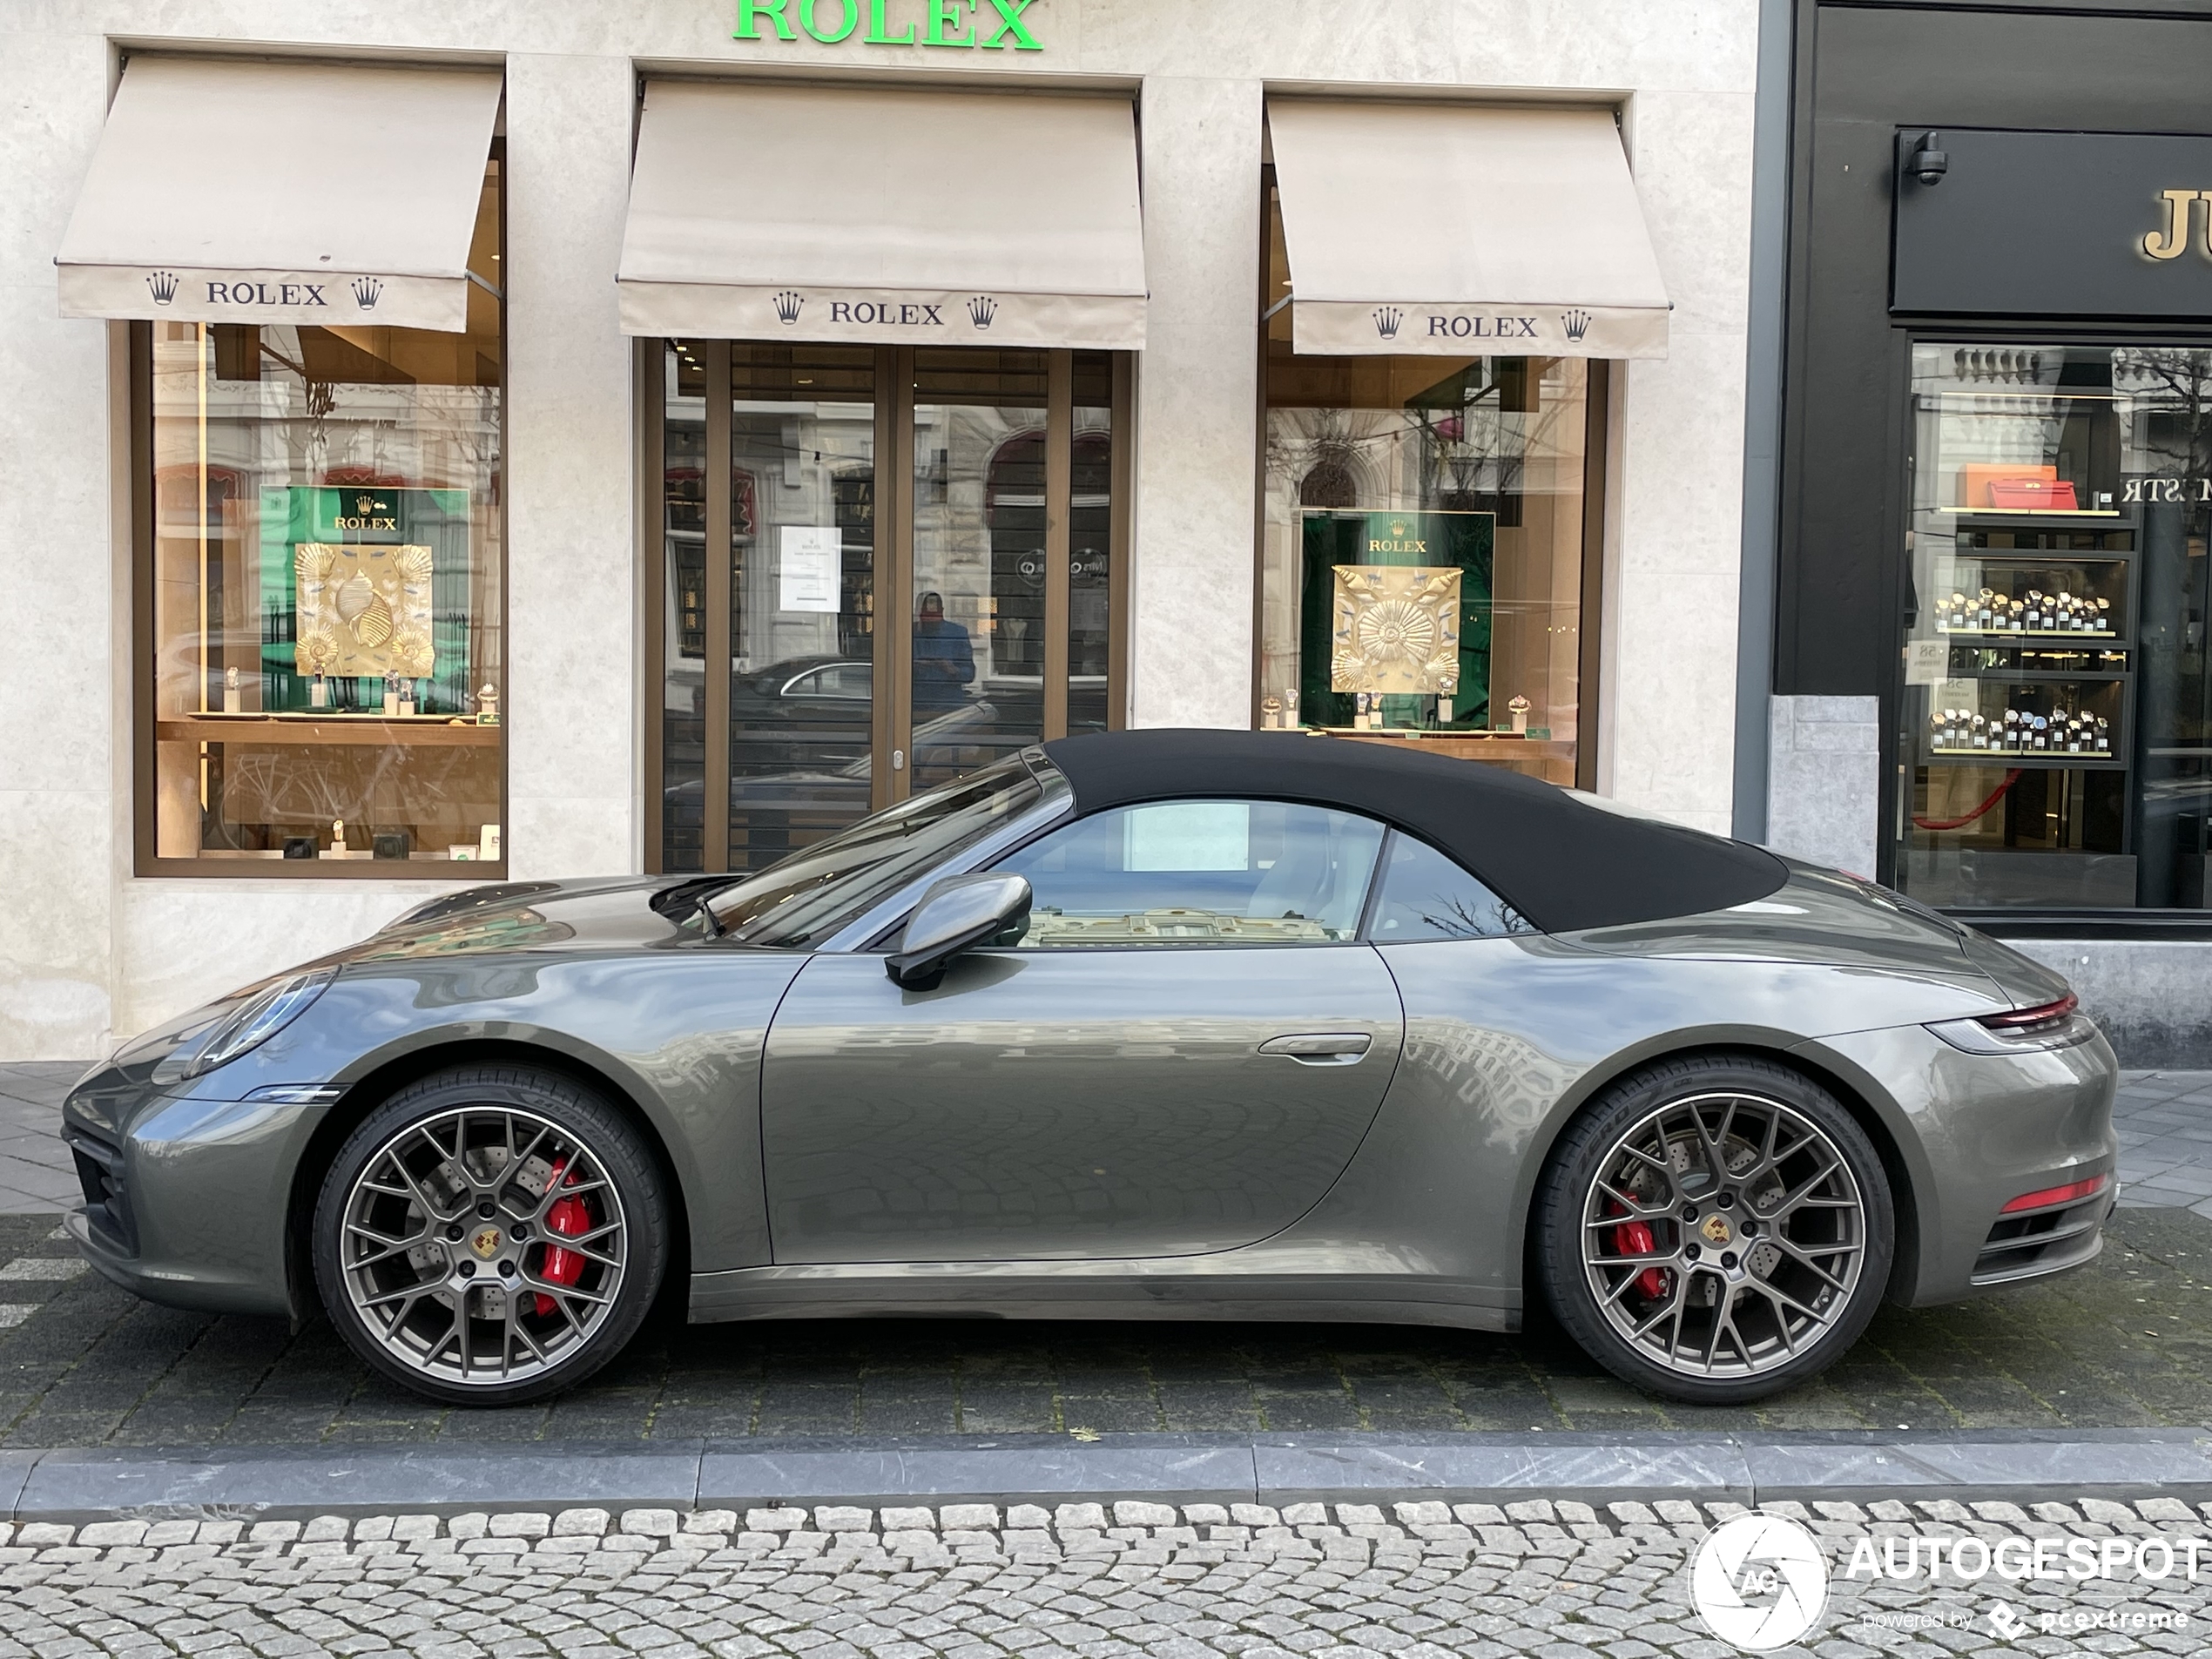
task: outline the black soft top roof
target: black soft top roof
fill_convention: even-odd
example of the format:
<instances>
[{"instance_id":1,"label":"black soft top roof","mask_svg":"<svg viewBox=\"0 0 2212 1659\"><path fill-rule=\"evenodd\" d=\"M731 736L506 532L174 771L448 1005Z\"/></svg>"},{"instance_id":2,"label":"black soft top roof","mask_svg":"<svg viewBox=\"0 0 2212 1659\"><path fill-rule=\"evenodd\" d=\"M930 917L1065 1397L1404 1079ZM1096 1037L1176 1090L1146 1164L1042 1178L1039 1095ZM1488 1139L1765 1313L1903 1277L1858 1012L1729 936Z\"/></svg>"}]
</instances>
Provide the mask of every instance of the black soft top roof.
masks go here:
<instances>
[{"instance_id":1,"label":"black soft top roof","mask_svg":"<svg viewBox=\"0 0 2212 1659\"><path fill-rule=\"evenodd\" d=\"M1281 799L1357 812L1383 820L1454 857L1544 933L1560 933L1690 914L1755 900L1777 890L1787 877L1783 862L1757 846L1595 806L1566 791L1498 767L1377 744L1251 732L1150 729L1080 736L1046 743L1043 752L1071 784L1079 815L1143 801L1191 798Z\"/></svg>"}]
</instances>

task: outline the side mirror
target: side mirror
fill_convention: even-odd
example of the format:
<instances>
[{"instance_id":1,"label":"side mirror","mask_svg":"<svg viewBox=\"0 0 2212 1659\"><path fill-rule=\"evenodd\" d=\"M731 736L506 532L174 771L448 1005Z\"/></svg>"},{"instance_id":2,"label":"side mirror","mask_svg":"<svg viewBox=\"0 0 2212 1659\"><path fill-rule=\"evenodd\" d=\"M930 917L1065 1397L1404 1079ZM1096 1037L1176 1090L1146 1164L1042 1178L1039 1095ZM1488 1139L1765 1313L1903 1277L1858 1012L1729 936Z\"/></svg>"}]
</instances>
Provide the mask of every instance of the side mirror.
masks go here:
<instances>
[{"instance_id":1,"label":"side mirror","mask_svg":"<svg viewBox=\"0 0 2212 1659\"><path fill-rule=\"evenodd\" d=\"M897 949L887 958L887 976L906 989L934 989L950 962L962 954L985 945L1008 945L1017 942L1028 929L1032 903L1030 885L1020 875L984 873L947 878L928 888L907 922Z\"/></svg>"}]
</instances>

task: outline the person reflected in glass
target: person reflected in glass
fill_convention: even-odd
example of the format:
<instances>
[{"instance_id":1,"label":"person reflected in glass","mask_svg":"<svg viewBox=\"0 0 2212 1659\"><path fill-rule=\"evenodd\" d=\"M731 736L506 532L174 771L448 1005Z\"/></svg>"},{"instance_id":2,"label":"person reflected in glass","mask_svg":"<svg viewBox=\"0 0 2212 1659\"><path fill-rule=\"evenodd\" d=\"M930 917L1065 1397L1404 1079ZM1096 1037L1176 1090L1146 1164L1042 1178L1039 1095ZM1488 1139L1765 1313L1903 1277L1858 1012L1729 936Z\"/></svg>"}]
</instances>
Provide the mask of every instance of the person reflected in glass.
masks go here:
<instances>
[{"instance_id":1,"label":"person reflected in glass","mask_svg":"<svg viewBox=\"0 0 2212 1659\"><path fill-rule=\"evenodd\" d=\"M927 590L920 597L913 644L913 705L917 710L956 708L966 703L966 688L975 681L975 664L968 631L961 624L946 618L941 594Z\"/></svg>"}]
</instances>

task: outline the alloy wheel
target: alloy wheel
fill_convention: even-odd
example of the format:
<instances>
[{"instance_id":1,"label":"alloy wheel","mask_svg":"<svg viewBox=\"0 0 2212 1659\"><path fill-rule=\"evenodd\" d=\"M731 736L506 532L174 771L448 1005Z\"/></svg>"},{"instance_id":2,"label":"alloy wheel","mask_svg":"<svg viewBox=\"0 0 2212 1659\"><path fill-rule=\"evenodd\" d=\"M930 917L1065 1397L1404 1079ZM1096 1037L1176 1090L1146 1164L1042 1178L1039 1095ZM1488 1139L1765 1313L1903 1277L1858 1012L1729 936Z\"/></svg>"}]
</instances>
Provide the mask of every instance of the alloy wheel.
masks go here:
<instances>
[{"instance_id":1,"label":"alloy wheel","mask_svg":"<svg viewBox=\"0 0 2212 1659\"><path fill-rule=\"evenodd\" d=\"M1583 1271L1600 1314L1634 1352L1683 1377L1746 1378L1788 1366L1822 1343L1852 1305L1865 1262L1867 1206L1843 1150L1811 1116L1778 1100L1751 1092L1718 1091L1686 1096L1654 1109L1618 1136L1599 1162L1584 1200L1580 1230Z\"/></svg>"},{"instance_id":2,"label":"alloy wheel","mask_svg":"<svg viewBox=\"0 0 2212 1659\"><path fill-rule=\"evenodd\" d=\"M412 1372L453 1386L496 1387L527 1380L560 1368L586 1345L615 1305L628 1265L626 1224L620 1197L601 1157L576 1133L536 1113L509 1107L454 1108L398 1130L370 1155L346 1195L338 1258L345 1293L365 1329L388 1355Z\"/></svg>"}]
</instances>

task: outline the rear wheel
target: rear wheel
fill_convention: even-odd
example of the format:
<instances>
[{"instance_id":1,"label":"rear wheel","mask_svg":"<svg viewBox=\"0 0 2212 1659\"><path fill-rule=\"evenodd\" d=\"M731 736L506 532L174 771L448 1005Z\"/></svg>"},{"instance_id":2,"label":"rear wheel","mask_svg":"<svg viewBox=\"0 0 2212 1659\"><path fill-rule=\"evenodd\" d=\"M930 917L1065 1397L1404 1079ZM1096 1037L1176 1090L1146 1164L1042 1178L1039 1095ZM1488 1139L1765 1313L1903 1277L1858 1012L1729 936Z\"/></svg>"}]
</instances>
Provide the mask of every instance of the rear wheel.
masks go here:
<instances>
[{"instance_id":1,"label":"rear wheel","mask_svg":"<svg viewBox=\"0 0 2212 1659\"><path fill-rule=\"evenodd\" d=\"M1748 1057L1663 1062L1622 1081L1592 1103L1556 1148L1540 1192L1539 1264L1550 1304L1563 1326L1595 1360L1638 1387L1693 1403L1733 1403L1762 1398L1808 1379L1844 1352L1862 1332L1885 1291L1894 1242L1891 1192L1878 1153L1853 1116L1828 1091L1786 1068Z\"/></svg>"},{"instance_id":2,"label":"rear wheel","mask_svg":"<svg viewBox=\"0 0 2212 1659\"><path fill-rule=\"evenodd\" d=\"M323 1304L348 1345L380 1372L418 1393L448 1403L511 1404L546 1396L581 1381L622 1351L651 1305L668 1258L667 1204L655 1162L631 1125L602 1098L558 1074L528 1069L462 1067L426 1077L375 1109L345 1143L325 1180L314 1216L314 1260Z\"/></svg>"}]
</instances>

